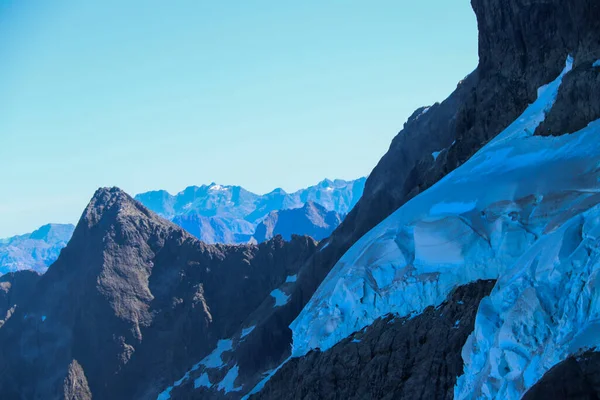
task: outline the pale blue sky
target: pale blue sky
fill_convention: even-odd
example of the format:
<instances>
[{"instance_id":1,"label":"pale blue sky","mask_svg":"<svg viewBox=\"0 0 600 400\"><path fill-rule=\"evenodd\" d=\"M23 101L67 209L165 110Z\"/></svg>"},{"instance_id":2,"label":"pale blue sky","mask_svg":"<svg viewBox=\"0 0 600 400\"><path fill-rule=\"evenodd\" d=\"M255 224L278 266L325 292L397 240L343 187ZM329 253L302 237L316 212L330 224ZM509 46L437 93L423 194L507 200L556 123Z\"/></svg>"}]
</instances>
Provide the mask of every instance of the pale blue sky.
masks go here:
<instances>
[{"instance_id":1,"label":"pale blue sky","mask_svg":"<svg viewBox=\"0 0 600 400\"><path fill-rule=\"evenodd\" d=\"M369 174L413 109L445 99L458 82L477 66L477 28L469 1L426 0L416 1L391 0L221 1L108 0L96 1L1 0L0 5L0 169L4 171L0 189L0 237L27 232L47 222L76 222L97 186L118 186L132 194L163 188L175 193L190 185L214 182L240 185L262 194L278 186L291 191L317 182L326 177L351 179Z\"/></svg>"}]
</instances>

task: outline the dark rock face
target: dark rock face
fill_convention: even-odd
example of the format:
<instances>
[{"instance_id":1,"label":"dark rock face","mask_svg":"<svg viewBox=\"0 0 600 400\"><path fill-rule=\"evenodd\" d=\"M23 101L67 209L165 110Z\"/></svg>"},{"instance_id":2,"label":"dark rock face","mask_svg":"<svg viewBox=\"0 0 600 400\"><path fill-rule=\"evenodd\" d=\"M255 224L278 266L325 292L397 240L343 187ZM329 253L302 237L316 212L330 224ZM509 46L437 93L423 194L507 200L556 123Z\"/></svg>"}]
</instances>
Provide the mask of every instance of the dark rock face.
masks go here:
<instances>
[{"instance_id":1,"label":"dark rock face","mask_svg":"<svg viewBox=\"0 0 600 400\"><path fill-rule=\"evenodd\" d=\"M287 244L279 237L258 246L212 246L204 244L173 224L157 216L123 192L114 188L99 190L85 210L72 238L57 260L35 286L35 295L16 309L14 314L0 330L0 367L4 373L0 377L0 392L3 398L63 398L67 387L84 387L82 377L86 377L90 393L96 398L126 399L155 397L170 379L210 352L220 338L229 337L237 330L243 320L260 305L272 290L284 283L287 276L295 274L303 261L314 251L316 244L311 238L297 237Z\"/></svg>"},{"instance_id":2,"label":"dark rock face","mask_svg":"<svg viewBox=\"0 0 600 400\"><path fill-rule=\"evenodd\" d=\"M310 201L300 208L276 211L271 212L257 227L255 232L254 237L259 243L272 238L277 235L281 235L285 240L289 240L297 232L301 232L317 240L321 240L329 236L334 229L341 223L342 218L336 211L329 211L319 204Z\"/></svg>"},{"instance_id":3,"label":"dark rock face","mask_svg":"<svg viewBox=\"0 0 600 400\"><path fill-rule=\"evenodd\" d=\"M23 270L6 274L0 277L0 328L11 317L18 307L22 307L30 298L34 293L34 289L41 277L37 272L29 270Z\"/></svg>"},{"instance_id":4,"label":"dark rock face","mask_svg":"<svg viewBox=\"0 0 600 400\"><path fill-rule=\"evenodd\" d=\"M474 320L480 300L489 294L495 281L479 281L459 288L438 308L430 307L422 314L414 318L395 318L390 316L377 320L372 325L344 340L325 352L313 351L301 358L291 359L269 380L262 391L250 398L253 399L452 399L457 376L462 373L463 365L461 350L474 325Z\"/></svg>"},{"instance_id":5,"label":"dark rock face","mask_svg":"<svg viewBox=\"0 0 600 400\"><path fill-rule=\"evenodd\" d=\"M523 397L523 400L569 399L578 400L594 400L600 398L600 353L589 352L578 357L571 357L557 365L548 371L541 380L534 385Z\"/></svg>"}]
</instances>

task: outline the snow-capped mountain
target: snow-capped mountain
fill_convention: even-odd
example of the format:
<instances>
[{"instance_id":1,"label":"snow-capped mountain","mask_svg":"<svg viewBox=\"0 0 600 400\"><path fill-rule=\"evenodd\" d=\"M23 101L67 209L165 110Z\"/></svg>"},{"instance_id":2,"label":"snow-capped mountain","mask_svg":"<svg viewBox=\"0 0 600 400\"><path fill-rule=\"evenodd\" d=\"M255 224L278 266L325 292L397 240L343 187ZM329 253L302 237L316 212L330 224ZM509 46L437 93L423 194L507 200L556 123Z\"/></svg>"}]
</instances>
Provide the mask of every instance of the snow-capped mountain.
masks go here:
<instances>
[{"instance_id":1,"label":"snow-capped mountain","mask_svg":"<svg viewBox=\"0 0 600 400\"><path fill-rule=\"evenodd\" d=\"M56 260L62 248L64 248L73 233L74 226L69 224L48 224L43 226L31 233L12 237L5 239L0 239L0 275L7 273L27 269L31 269L41 273L45 272L48 266Z\"/></svg>"},{"instance_id":2,"label":"snow-capped mountain","mask_svg":"<svg viewBox=\"0 0 600 400\"><path fill-rule=\"evenodd\" d=\"M250 192L239 186L228 186L216 184L189 187L176 195L172 195L165 191L156 191L139 194L134 198L163 217L171 220L207 243L246 243L251 240L257 225L273 211L301 208L308 202L312 202L340 215L345 215L355 205L362 195L366 178L361 178L353 181L346 181L337 179L333 181L326 179L316 185L288 194L282 189L276 189L264 195L260 195ZM303 235L318 227L309 227L305 229L293 228L291 233Z\"/></svg>"}]
</instances>

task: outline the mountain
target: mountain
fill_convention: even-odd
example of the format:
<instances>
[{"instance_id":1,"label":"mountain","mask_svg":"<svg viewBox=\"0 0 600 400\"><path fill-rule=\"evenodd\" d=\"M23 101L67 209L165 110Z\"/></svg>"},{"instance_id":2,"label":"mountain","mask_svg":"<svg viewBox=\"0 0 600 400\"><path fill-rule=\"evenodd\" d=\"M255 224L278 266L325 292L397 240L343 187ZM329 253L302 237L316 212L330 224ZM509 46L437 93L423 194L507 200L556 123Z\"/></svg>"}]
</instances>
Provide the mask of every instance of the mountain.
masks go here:
<instances>
[{"instance_id":1,"label":"mountain","mask_svg":"<svg viewBox=\"0 0 600 400\"><path fill-rule=\"evenodd\" d=\"M255 230L254 237L259 243L272 238L280 234L285 240L289 240L296 232L300 232L317 240L321 240L329 236L336 227L340 224L342 218L336 211L329 211L324 207L309 200L303 207L299 208L285 210L273 211L264 218Z\"/></svg>"},{"instance_id":2,"label":"mountain","mask_svg":"<svg viewBox=\"0 0 600 400\"><path fill-rule=\"evenodd\" d=\"M27 299L21 299L0 330L1 358L0 392L3 398L119 398L125 399L157 397L162 377L170 375L208 355L219 339L233 334L245 319L299 268L317 245L311 238L294 236L289 243L278 237L259 245L233 246L204 244L174 224L159 217L117 188L98 190L83 214L68 245L44 275L39 278ZM20 271L20 278L31 271Z\"/></svg>"},{"instance_id":3,"label":"mountain","mask_svg":"<svg viewBox=\"0 0 600 400\"><path fill-rule=\"evenodd\" d=\"M458 398L542 399L564 395L598 397L599 300L600 240L600 141L600 4L595 0L471 0L479 26L479 65L444 102L414 112L366 181L363 196L329 237L317 243L310 238L294 236L288 243L280 236L258 245L207 245L116 189L99 189L84 213L69 243L46 274L18 287L30 294L4 303L10 311L0 331L0 392L5 398L218 399ZM247 206L247 192L236 197L225 193L197 197L203 207L236 217L226 204L239 201L250 214L242 219L255 224L255 215L269 215L270 203L283 204L285 193L274 191L263 206ZM175 201L161 210L176 210Z\"/></svg>"},{"instance_id":4,"label":"mountain","mask_svg":"<svg viewBox=\"0 0 600 400\"><path fill-rule=\"evenodd\" d=\"M271 212L290 209L301 208L308 202L312 202L343 216L357 203L362 194L366 178L361 178L353 181L335 180L324 180L318 184L289 194L280 188L264 195L257 195L239 186L226 186L215 184L189 187L174 196L165 191L156 191L139 194L135 198L150 209L177 224L207 243L226 243L231 244L248 242L252 237L256 228ZM305 230L298 228L289 233L304 235L318 228L313 226L307 226Z\"/></svg>"},{"instance_id":5,"label":"mountain","mask_svg":"<svg viewBox=\"0 0 600 400\"><path fill-rule=\"evenodd\" d=\"M74 230L74 226L69 224L48 224L43 226L31 233L0 240L0 275L20 270L29 269L42 273L46 271L47 267L57 259L61 250L66 244L70 238Z\"/></svg>"}]
</instances>

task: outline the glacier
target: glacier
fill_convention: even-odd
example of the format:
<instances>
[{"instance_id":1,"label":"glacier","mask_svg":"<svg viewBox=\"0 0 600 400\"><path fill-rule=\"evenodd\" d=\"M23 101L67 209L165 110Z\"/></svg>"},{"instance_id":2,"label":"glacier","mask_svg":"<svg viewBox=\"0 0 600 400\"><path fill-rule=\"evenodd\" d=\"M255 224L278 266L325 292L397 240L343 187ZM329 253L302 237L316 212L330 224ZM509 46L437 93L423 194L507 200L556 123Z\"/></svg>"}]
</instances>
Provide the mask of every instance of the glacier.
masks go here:
<instances>
[{"instance_id":1,"label":"glacier","mask_svg":"<svg viewBox=\"0 0 600 400\"><path fill-rule=\"evenodd\" d=\"M312 349L326 350L354 332L361 330L383 315L394 313L400 316L415 315L432 305L439 305L454 288L479 279L496 279L517 262L521 255L544 234L547 227L562 221L563 212L597 190L598 177L595 170L600 160L600 146L595 139L598 123L576 134L557 137L540 137L532 135L554 104L563 78L573 68L573 58L568 57L564 69L556 79L538 90L538 99L526 109L522 115L466 162L429 189L408 202L365 235L350 248L332 269L303 310L290 326L293 333L293 357L302 356Z\"/></svg>"}]
</instances>

